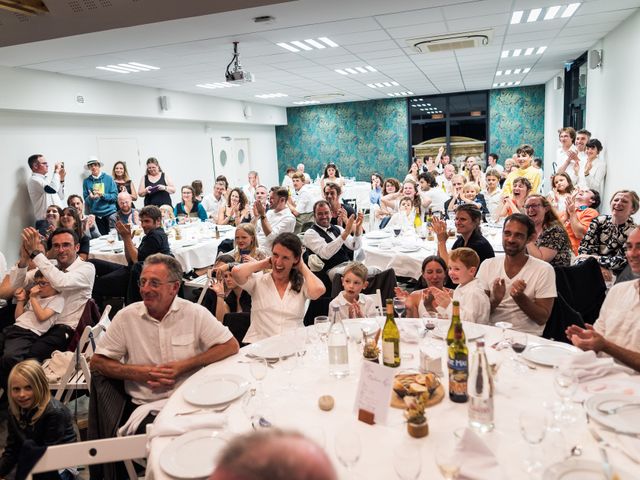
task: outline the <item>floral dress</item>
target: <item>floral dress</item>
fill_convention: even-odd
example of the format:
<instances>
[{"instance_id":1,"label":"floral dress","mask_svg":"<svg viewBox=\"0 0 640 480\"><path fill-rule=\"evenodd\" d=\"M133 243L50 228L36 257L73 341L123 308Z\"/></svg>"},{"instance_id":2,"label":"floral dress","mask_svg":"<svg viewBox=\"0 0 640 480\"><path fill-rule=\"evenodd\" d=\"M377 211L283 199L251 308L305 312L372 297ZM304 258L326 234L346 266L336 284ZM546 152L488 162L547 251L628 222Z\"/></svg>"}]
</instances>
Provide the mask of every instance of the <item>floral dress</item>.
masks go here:
<instances>
[{"instance_id":1,"label":"floral dress","mask_svg":"<svg viewBox=\"0 0 640 480\"><path fill-rule=\"evenodd\" d=\"M588 230L582 240L578 249L578 254L595 255L599 256L598 261L601 267L606 268L612 271L617 275L625 268L627 261L625 254L625 244L629 235L635 226L631 216L624 224L618 225L614 224L611 220L611 215L601 215L592 220Z\"/></svg>"},{"instance_id":2,"label":"floral dress","mask_svg":"<svg viewBox=\"0 0 640 480\"><path fill-rule=\"evenodd\" d=\"M554 258L549 262L553 267L560 266L569 266L571 261L571 245L567 234L562 226L555 224L543 230L536 240L536 247L544 247L555 250L557 252Z\"/></svg>"}]
</instances>

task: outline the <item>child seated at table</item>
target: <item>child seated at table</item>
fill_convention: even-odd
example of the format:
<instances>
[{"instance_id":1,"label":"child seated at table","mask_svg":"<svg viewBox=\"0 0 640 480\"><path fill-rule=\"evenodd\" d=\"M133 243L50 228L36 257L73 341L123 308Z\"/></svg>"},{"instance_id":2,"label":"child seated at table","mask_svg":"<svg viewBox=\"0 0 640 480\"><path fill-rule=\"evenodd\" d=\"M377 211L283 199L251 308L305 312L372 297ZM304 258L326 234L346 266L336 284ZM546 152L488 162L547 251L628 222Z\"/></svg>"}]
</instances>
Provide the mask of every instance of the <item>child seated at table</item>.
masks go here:
<instances>
[{"instance_id":1,"label":"child seated at table","mask_svg":"<svg viewBox=\"0 0 640 480\"><path fill-rule=\"evenodd\" d=\"M39 269L34 275L35 285L28 292L21 288L15 291L16 304L15 315L15 323L5 328L0 335L0 351L2 355L0 362L1 367L0 376L0 388L4 388L7 377L11 368L19 362L29 357L32 345L40 336L48 331L54 324L64 306L64 298L54 289Z\"/></svg>"},{"instance_id":2,"label":"child seated at table","mask_svg":"<svg viewBox=\"0 0 640 480\"><path fill-rule=\"evenodd\" d=\"M368 271L366 266L360 262L350 262L345 268L343 273L342 282L343 290L333 299L329 305L329 316L334 311L334 307L337 307L337 315L340 320L351 318L361 318L372 317L378 315L376 311L376 301L360 292L367 287L367 275Z\"/></svg>"},{"instance_id":3,"label":"child seated at table","mask_svg":"<svg viewBox=\"0 0 640 480\"><path fill-rule=\"evenodd\" d=\"M463 247L452 251L449 256L449 263L448 268L449 276L454 284L458 285L453 294L435 287L430 287L426 289L434 298L433 302L438 312L450 316L452 312L452 300L460 301L460 312L461 320L474 323L488 324L490 312L490 300L480 280L475 278L480 262L478 254L470 248Z\"/></svg>"}]
</instances>

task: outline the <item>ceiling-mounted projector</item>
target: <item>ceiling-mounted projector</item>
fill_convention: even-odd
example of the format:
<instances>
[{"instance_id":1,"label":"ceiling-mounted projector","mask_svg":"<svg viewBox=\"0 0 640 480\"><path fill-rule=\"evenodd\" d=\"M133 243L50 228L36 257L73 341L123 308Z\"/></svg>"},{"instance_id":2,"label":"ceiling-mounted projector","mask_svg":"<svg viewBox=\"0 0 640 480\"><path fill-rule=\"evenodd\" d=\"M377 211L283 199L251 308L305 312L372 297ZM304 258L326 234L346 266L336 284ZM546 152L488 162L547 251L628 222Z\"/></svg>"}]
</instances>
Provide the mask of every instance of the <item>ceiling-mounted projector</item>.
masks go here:
<instances>
[{"instance_id":1,"label":"ceiling-mounted projector","mask_svg":"<svg viewBox=\"0 0 640 480\"><path fill-rule=\"evenodd\" d=\"M246 71L243 71L242 67L239 62L238 43L240 42L233 42L234 48L234 53L231 62L227 65L225 73L225 77L227 82L234 83L248 83L254 81L254 76L250 73Z\"/></svg>"}]
</instances>

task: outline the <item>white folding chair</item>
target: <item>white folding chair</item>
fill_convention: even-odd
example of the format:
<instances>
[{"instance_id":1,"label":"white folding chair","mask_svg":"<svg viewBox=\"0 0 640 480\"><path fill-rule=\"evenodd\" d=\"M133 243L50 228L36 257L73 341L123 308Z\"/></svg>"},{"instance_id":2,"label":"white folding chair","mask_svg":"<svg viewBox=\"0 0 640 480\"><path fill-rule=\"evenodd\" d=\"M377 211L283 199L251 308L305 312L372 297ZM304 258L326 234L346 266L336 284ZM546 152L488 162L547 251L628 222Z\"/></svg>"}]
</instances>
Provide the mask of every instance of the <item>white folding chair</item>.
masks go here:
<instances>
[{"instance_id":1,"label":"white folding chair","mask_svg":"<svg viewBox=\"0 0 640 480\"><path fill-rule=\"evenodd\" d=\"M381 294L381 290L376 288L376 292L371 294L364 294L365 297L372 299L377 310L383 314L384 314L384 311L382 303Z\"/></svg>"},{"instance_id":2,"label":"white folding chair","mask_svg":"<svg viewBox=\"0 0 640 480\"><path fill-rule=\"evenodd\" d=\"M65 404L71 400L74 392L80 390L90 390L91 376L88 361L95 350L96 343L101 334L107 329L110 323L109 314L112 306L107 305L98 323L93 327L87 326L83 332L78 343L74 356L74 361L70 362L66 370L58 382L50 382L49 386L51 390L56 390L55 398ZM50 359L43 362L43 367L47 366Z\"/></svg>"},{"instance_id":3,"label":"white folding chair","mask_svg":"<svg viewBox=\"0 0 640 480\"><path fill-rule=\"evenodd\" d=\"M120 437L58 445L48 447L45 453L31 470L27 480L32 480L33 474L57 470L84 465L91 465L107 463L143 458L147 458L147 434ZM128 469L129 480L137 480L137 475Z\"/></svg>"}]
</instances>

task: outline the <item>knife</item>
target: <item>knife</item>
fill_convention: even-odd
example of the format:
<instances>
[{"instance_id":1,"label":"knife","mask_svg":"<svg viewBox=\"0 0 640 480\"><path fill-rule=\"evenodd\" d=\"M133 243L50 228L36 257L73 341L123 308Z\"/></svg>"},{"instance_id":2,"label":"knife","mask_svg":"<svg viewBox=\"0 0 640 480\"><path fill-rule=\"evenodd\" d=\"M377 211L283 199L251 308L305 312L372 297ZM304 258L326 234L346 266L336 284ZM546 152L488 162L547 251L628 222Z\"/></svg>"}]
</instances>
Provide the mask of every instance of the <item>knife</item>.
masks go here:
<instances>
[{"instance_id":1,"label":"knife","mask_svg":"<svg viewBox=\"0 0 640 480\"><path fill-rule=\"evenodd\" d=\"M613 476L611 466L609 462L608 455L606 449L607 444L594 427L588 427L589 432L595 440L598 445L600 453L602 460L602 466L603 472L607 480L611 480Z\"/></svg>"}]
</instances>

